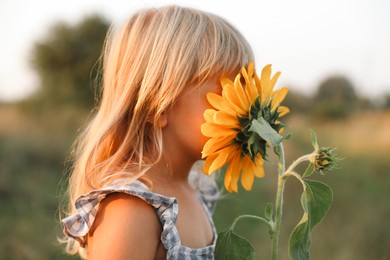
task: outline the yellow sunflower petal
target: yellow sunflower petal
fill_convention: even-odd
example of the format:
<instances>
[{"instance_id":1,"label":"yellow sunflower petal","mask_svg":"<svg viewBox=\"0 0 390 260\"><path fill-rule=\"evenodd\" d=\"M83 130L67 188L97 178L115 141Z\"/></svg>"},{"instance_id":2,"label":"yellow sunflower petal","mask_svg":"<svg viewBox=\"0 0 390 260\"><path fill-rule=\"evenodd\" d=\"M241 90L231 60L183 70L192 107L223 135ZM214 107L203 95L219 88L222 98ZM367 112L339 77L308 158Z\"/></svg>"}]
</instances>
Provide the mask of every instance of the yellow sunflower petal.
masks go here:
<instances>
[{"instance_id":1,"label":"yellow sunflower petal","mask_svg":"<svg viewBox=\"0 0 390 260\"><path fill-rule=\"evenodd\" d=\"M245 115L246 113L245 109L243 109L240 101L237 97L237 95L234 86L226 85L222 92L222 94L223 98L227 100L227 102L232 110L236 111L238 115Z\"/></svg>"},{"instance_id":2,"label":"yellow sunflower petal","mask_svg":"<svg viewBox=\"0 0 390 260\"><path fill-rule=\"evenodd\" d=\"M250 158L247 156L245 156L242 163L242 168L241 183L244 188L244 189L248 191L252 189L253 184L254 180L254 165Z\"/></svg>"},{"instance_id":3,"label":"yellow sunflower petal","mask_svg":"<svg viewBox=\"0 0 390 260\"><path fill-rule=\"evenodd\" d=\"M212 123L207 122L201 125L201 132L204 136L209 137L217 137L229 135L236 134L236 131L232 129L219 125Z\"/></svg>"},{"instance_id":4,"label":"yellow sunflower petal","mask_svg":"<svg viewBox=\"0 0 390 260\"><path fill-rule=\"evenodd\" d=\"M209 175L213 173L209 171L211 165L213 161L217 158L218 154L213 154L209 155L206 159L203 167L203 171L204 173Z\"/></svg>"},{"instance_id":5,"label":"yellow sunflower petal","mask_svg":"<svg viewBox=\"0 0 390 260\"><path fill-rule=\"evenodd\" d=\"M240 160L236 160L239 159L241 153L240 146L236 144L231 144L230 146L226 147L226 151L228 154L227 162L229 162L229 164L225 173L224 182L225 187L227 191L231 192L236 191L236 193L238 188L237 185L237 181L241 170L240 167ZM235 184L233 184L233 178L231 177L236 175L239 175L234 178L235 180Z\"/></svg>"},{"instance_id":6,"label":"yellow sunflower petal","mask_svg":"<svg viewBox=\"0 0 390 260\"><path fill-rule=\"evenodd\" d=\"M260 154L255 160L255 162L254 167L255 165L254 171L254 175L259 178L263 178L265 174L264 173L264 161Z\"/></svg>"},{"instance_id":7,"label":"yellow sunflower petal","mask_svg":"<svg viewBox=\"0 0 390 260\"><path fill-rule=\"evenodd\" d=\"M240 74L238 74L235 79L234 83L234 87L237 97L237 98L239 101L242 109L246 111L250 111L249 110L251 103L252 102L248 101L248 98L241 83Z\"/></svg>"},{"instance_id":8,"label":"yellow sunflower petal","mask_svg":"<svg viewBox=\"0 0 390 260\"><path fill-rule=\"evenodd\" d=\"M214 161L217 160L223 159L224 156L227 155L226 159L226 163L228 163L232 158L235 152L236 153L240 153L240 151L238 149L239 146L238 146L234 144L230 145L221 150L211 154L206 158L203 169L204 173L210 174L219 169L214 169L212 168L212 164L214 164ZM222 152L223 155L221 156L223 157L218 159Z\"/></svg>"},{"instance_id":9,"label":"yellow sunflower petal","mask_svg":"<svg viewBox=\"0 0 390 260\"><path fill-rule=\"evenodd\" d=\"M272 78L270 82L271 90L273 89L281 73L280 72L276 72Z\"/></svg>"},{"instance_id":10,"label":"yellow sunflower petal","mask_svg":"<svg viewBox=\"0 0 390 260\"><path fill-rule=\"evenodd\" d=\"M274 111L280 104L285 98L288 92L288 88L287 87L283 87L283 88L277 90L273 92L272 92L271 96L272 102L271 110Z\"/></svg>"},{"instance_id":11,"label":"yellow sunflower petal","mask_svg":"<svg viewBox=\"0 0 390 260\"><path fill-rule=\"evenodd\" d=\"M251 102L251 104L253 104L259 95L257 88L251 83L248 85L247 83L246 88L247 89L245 89L248 96Z\"/></svg>"},{"instance_id":12,"label":"yellow sunflower petal","mask_svg":"<svg viewBox=\"0 0 390 260\"><path fill-rule=\"evenodd\" d=\"M230 170L229 169L231 166L229 165L228 170L227 168L224 178L224 185L226 189L228 192L232 192L231 185L231 178L232 180L231 175L232 171Z\"/></svg>"},{"instance_id":13,"label":"yellow sunflower petal","mask_svg":"<svg viewBox=\"0 0 390 260\"><path fill-rule=\"evenodd\" d=\"M280 112L279 117L282 117L290 112L290 109L288 107L284 106L279 106L278 110L279 114Z\"/></svg>"},{"instance_id":14,"label":"yellow sunflower petal","mask_svg":"<svg viewBox=\"0 0 390 260\"><path fill-rule=\"evenodd\" d=\"M232 179L230 185L232 191L234 192L238 192L238 183L240 175L241 170L239 168L239 172L238 174L234 174L233 172L232 177Z\"/></svg>"},{"instance_id":15,"label":"yellow sunflower petal","mask_svg":"<svg viewBox=\"0 0 390 260\"><path fill-rule=\"evenodd\" d=\"M233 192L231 183L232 181L232 174L234 173L233 170L233 161L231 161L228 166L225 173L224 184L227 191L232 192L232 190Z\"/></svg>"},{"instance_id":16,"label":"yellow sunflower petal","mask_svg":"<svg viewBox=\"0 0 390 260\"><path fill-rule=\"evenodd\" d=\"M243 169L242 171L241 180L241 184L244 188L245 190L250 191L252 188L254 180L254 172L251 170Z\"/></svg>"},{"instance_id":17,"label":"yellow sunflower petal","mask_svg":"<svg viewBox=\"0 0 390 260\"><path fill-rule=\"evenodd\" d=\"M235 154L229 166L228 170L232 171L231 172L230 175L231 173L230 189L235 192L238 192L238 181L240 176L241 170L241 163L240 152L239 152Z\"/></svg>"},{"instance_id":18,"label":"yellow sunflower petal","mask_svg":"<svg viewBox=\"0 0 390 260\"><path fill-rule=\"evenodd\" d=\"M256 99L258 96L258 92L256 88L253 83L252 77L250 77L245 69L246 68L242 68L241 74L242 74L245 80L245 84L246 84L245 88L245 92L250 103L253 104Z\"/></svg>"},{"instance_id":19,"label":"yellow sunflower petal","mask_svg":"<svg viewBox=\"0 0 390 260\"><path fill-rule=\"evenodd\" d=\"M252 78L253 77L254 69L254 64L253 62L249 62L247 72L249 78Z\"/></svg>"},{"instance_id":20,"label":"yellow sunflower petal","mask_svg":"<svg viewBox=\"0 0 390 260\"><path fill-rule=\"evenodd\" d=\"M238 128L239 123L238 118L227 113L222 111L218 111L213 115L213 119L215 123L223 125L233 126L237 126Z\"/></svg>"},{"instance_id":21,"label":"yellow sunflower petal","mask_svg":"<svg viewBox=\"0 0 390 260\"><path fill-rule=\"evenodd\" d=\"M225 165L229 154L226 148L218 152L218 155L214 160L210 166L209 171L209 172L213 173L215 172Z\"/></svg>"},{"instance_id":22,"label":"yellow sunflower petal","mask_svg":"<svg viewBox=\"0 0 390 260\"><path fill-rule=\"evenodd\" d=\"M230 144L234 141L235 136L234 134L232 135L228 135L209 139L205 144L203 148L202 154L202 158L204 158L217 151L218 150L223 148Z\"/></svg>"},{"instance_id":23,"label":"yellow sunflower petal","mask_svg":"<svg viewBox=\"0 0 390 260\"><path fill-rule=\"evenodd\" d=\"M261 104L265 104L266 100L268 100L270 96L272 89L270 82L271 72L271 64L268 64L263 68L260 81L262 90L262 100Z\"/></svg>"},{"instance_id":24,"label":"yellow sunflower petal","mask_svg":"<svg viewBox=\"0 0 390 260\"><path fill-rule=\"evenodd\" d=\"M254 79L258 93L259 96L261 101L263 100L262 91L261 81L256 72L254 72Z\"/></svg>"},{"instance_id":25,"label":"yellow sunflower petal","mask_svg":"<svg viewBox=\"0 0 390 260\"><path fill-rule=\"evenodd\" d=\"M232 85L233 87L234 83L232 80L231 80L225 77L222 77L220 80L221 85L223 88L227 85Z\"/></svg>"},{"instance_id":26,"label":"yellow sunflower petal","mask_svg":"<svg viewBox=\"0 0 390 260\"><path fill-rule=\"evenodd\" d=\"M230 161L229 165L226 170L225 174L224 183L225 187L228 192L234 192L233 187L234 189L238 185L232 185L233 178L232 177L235 173L236 175L238 170L239 172L240 170L239 166L237 163L240 161L236 161L235 158L239 158L241 153L239 149L239 146L234 144L228 147L230 148L228 151L229 157L228 155L227 161ZM240 173L238 172L238 176Z\"/></svg>"},{"instance_id":27,"label":"yellow sunflower petal","mask_svg":"<svg viewBox=\"0 0 390 260\"><path fill-rule=\"evenodd\" d=\"M213 122L214 115L217 111L213 109L206 109L204 113L203 114L204 118L206 122L211 122L209 123Z\"/></svg>"},{"instance_id":28,"label":"yellow sunflower petal","mask_svg":"<svg viewBox=\"0 0 390 260\"><path fill-rule=\"evenodd\" d=\"M263 178L265 176L264 167L265 166L257 166L255 169L254 173L257 178Z\"/></svg>"},{"instance_id":29,"label":"yellow sunflower petal","mask_svg":"<svg viewBox=\"0 0 390 260\"><path fill-rule=\"evenodd\" d=\"M250 82L250 78L245 68L246 67L242 67L241 71L241 75L242 75L245 81L245 82L247 86Z\"/></svg>"},{"instance_id":30,"label":"yellow sunflower petal","mask_svg":"<svg viewBox=\"0 0 390 260\"><path fill-rule=\"evenodd\" d=\"M229 107L226 103L223 97L217 94L213 93L207 93L206 97L211 106L212 106L216 109L222 111L224 111L234 116L236 116L236 112Z\"/></svg>"}]
</instances>

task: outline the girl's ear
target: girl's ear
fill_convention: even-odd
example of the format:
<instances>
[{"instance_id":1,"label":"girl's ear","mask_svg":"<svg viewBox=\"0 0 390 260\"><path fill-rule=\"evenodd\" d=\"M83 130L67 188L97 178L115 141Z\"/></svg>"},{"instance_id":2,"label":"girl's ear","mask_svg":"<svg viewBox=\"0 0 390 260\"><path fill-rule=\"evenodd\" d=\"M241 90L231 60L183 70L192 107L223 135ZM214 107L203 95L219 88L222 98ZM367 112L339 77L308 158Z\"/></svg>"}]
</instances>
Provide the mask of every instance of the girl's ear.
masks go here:
<instances>
[{"instance_id":1,"label":"girl's ear","mask_svg":"<svg viewBox=\"0 0 390 260\"><path fill-rule=\"evenodd\" d=\"M168 118L166 113L164 112L163 112L160 117L157 123L158 125L158 127L163 128L167 126L168 122Z\"/></svg>"}]
</instances>

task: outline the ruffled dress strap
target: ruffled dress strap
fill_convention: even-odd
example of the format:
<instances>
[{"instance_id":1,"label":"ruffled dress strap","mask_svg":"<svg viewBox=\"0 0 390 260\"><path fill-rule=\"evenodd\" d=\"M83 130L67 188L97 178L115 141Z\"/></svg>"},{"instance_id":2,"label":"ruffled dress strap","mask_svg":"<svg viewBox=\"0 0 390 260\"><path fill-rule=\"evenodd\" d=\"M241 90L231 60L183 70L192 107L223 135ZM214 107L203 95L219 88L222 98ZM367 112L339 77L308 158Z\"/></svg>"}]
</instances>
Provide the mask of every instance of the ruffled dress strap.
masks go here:
<instances>
[{"instance_id":1,"label":"ruffled dress strap","mask_svg":"<svg viewBox=\"0 0 390 260\"><path fill-rule=\"evenodd\" d=\"M198 171L191 171L189 177L189 181L193 188L198 191L198 194L200 198L203 203L207 208L208 213L211 215L214 213L216 207L217 201L218 200L220 196L220 192L215 180L211 177L204 174ZM203 163L199 166L203 168Z\"/></svg>"},{"instance_id":2,"label":"ruffled dress strap","mask_svg":"<svg viewBox=\"0 0 390 260\"><path fill-rule=\"evenodd\" d=\"M161 236L161 240L164 246L168 250L174 246L180 245L180 239L175 225L178 214L178 204L176 199L150 192L147 186L138 180L134 180L130 185L113 186L107 187L89 192L89 193L81 196L76 200L75 205L78 212L62 220L64 227L64 232L67 236L71 237L80 242L81 247L86 247L86 236L93 224L101 201L108 195L112 193L124 193L138 197L154 207L157 215L162 225L163 229Z\"/></svg>"}]
</instances>

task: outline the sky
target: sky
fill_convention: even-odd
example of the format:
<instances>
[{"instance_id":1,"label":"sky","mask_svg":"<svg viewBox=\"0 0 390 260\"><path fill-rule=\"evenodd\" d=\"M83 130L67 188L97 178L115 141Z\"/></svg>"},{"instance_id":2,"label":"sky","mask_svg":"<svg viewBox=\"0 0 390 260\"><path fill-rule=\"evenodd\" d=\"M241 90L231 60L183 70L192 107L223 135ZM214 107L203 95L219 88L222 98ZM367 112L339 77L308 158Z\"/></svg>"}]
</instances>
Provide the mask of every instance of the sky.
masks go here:
<instances>
[{"instance_id":1,"label":"sky","mask_svg":"<svg viewBox=\"0 0 390 260\"><path fill-rule=\"evenodd\" d=\"M258 69L269 63L273 64L273 70L282 72L277 86L281 87L287 85L292 89L309 95L315 92L319 84L329 76L340 75L347 77L355 87L358 94L376 98L385 93L390 93L390 1L384 0L243 0L236 1L200 0L153 1L149 0L75 0L59 1L37 0L0 0L0 24L2 24L0 47L0 100L11 101L27 97L39 88L39 79L29 65L30 54L34 43L45 37L53 24L59 21L75 24L89 14L98 13L117 24L122 22L138 9L148 7L157 7L162 5L173 4L195 8L214 13L226 19L239 29L253 47Z\"/></svg>"}]
</instances>

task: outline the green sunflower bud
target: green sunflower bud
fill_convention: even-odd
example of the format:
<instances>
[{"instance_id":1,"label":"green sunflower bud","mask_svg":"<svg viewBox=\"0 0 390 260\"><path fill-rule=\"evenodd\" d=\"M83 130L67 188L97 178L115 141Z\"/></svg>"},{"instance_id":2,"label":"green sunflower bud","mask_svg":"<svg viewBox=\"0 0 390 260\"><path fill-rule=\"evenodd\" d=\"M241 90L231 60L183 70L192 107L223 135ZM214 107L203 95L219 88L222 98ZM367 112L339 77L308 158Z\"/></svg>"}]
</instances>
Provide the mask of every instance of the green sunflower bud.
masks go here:
<instances>
[{"instance_id":1,"label":"green sunflower bud","mask_svg":"<svg viewBox=\"0 0 390 260\"><path fill-rule=\"evenodd\" d=\"M334 149L329 147L322 147L318 149L317 149L315 153L311 156L310 161L313 166L315 171L321 174L324 174L329 171L333 169L337 168L338 162L342 159L334 153Z\"/></svg>"}]
</instances>

